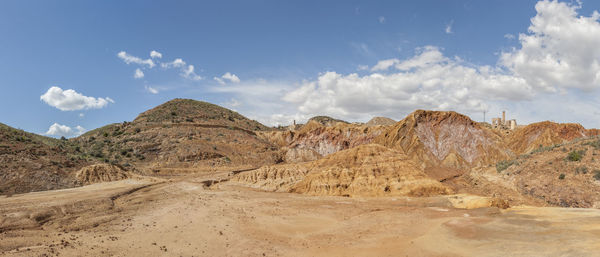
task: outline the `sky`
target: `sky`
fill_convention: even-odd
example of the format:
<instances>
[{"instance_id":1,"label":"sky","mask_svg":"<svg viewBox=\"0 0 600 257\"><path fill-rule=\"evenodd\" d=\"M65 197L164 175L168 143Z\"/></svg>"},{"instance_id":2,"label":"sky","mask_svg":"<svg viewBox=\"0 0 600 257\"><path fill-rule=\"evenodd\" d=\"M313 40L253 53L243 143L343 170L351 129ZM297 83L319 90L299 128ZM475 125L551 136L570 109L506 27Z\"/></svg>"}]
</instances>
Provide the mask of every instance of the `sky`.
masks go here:
<instances>
[{"instance_id":1,"label":"sky","mask_svg":"<svg viewBox=\"0 0 600 257\"><path fill-rule=\"evenodd\" d=\"M490 120L506 109L507 117L523 124L545 120L580 123L588 128L600 128L600 19L600 1L525 1L521 0L459 1L180 1L30 1L5 0L0 2L0 122L27 131L55 137L72 137L106 124L133 120L140 113L174 98L188 98L215 103L271 126L302 122L313 116L326 115L350 121L364 122L375 116L384 116L399 120L416 109L451 110L465 114L477 121Z\"/></svg>"}]
</instances>

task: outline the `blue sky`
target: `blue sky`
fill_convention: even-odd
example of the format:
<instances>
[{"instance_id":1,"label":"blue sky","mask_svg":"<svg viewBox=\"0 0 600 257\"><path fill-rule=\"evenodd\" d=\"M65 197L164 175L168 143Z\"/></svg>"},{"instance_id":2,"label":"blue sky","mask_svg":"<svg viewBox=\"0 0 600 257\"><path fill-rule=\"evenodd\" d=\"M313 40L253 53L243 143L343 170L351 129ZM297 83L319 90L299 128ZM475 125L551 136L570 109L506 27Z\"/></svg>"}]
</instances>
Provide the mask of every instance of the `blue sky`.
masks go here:
<instances>
[{"instance_id":1,"label":"blue sky","mask_svg":"<svg viewBox=\"0 0 600 257\"><path fill-rule=\"evenodd\" d=\"M0 1L0 122L35 133L72 136L85 129L92 129L110 123L132 120L141 112L176 97L202 100L226 106L269 125L305 120L312 115L325 114L353 121L365 121L373 116L382 115L400 119L416 108L459 111L481 120L481 111L488 110L488 118L505 109L522 123L546 120L565 122L580 122L587 127L600 127L597 117L600 109L596 103L598 80L593 80L598 68L594 65L600 58L596 51L599 25L593 11L600 9L600 2L474 1L107 1L8 1ZM121 51L129 57L152 61L155 67L129 62L118 56ZM571 34L581 17L589 17L580 34ZM167 66L178 57L186 64L178 67ZM564 26L559 34L553 34L549 25ZM555 62L539 62L543 56L554 58ZM73 106L73 101L83 101L92 105ZM541 46L531 45L536 39L548 43ZM141 78L134 78L137 68L145 75ZM57 87L61 90L48 95L50 87ZM63 95L66 90L74 90L78 95ZM520 33L529 38L529 45L525 45ZM195 73L184 75L191 64ZM227 73L240 80L221 78ZM163 56L150 58L151 50ZM532 23L534 17L539 17L539 23Z\"/></svg>"}]
</instances>

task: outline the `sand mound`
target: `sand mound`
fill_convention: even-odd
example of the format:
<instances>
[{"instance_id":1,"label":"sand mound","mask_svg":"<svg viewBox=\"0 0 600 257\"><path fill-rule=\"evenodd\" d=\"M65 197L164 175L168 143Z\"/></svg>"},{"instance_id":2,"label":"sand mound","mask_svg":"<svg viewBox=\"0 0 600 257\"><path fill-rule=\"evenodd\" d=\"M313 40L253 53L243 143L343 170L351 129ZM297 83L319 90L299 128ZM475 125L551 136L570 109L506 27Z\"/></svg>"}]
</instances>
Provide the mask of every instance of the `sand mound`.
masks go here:
<instances>
[{"instance_id":1,"label":"sand mound","mask_svg":"<svg viewBox=\"0 0 600 257\"><path fill-rule=\"evenodd\" d=\"M286 191L314 195L361 196L425 196L450 193L449 189L426 175L405 155L400 152L379 145L369 144L338 152L316 161L293 165L280 165L265 167L257 170L239 174L234 180L270 191Z\"/></svg>"},{"instance_id":2,"label":"sand mound","mask_svg":"<svg viewBox=\"0 0 600 257\"><path fill-rule=\"evenodd\" d=\"M245 172L239 174L231 180L241 182L250 185L253 187L268 191L283 192L289 192L292 186L304 179L309 170L309 165L303 164L284 164L280 165L265 166L253 171Z\"/></svg>"},{"instance_id":3,"label":"sand mound","mask_svg":"<svg viewBox=\"0 0 600 257\"><path fill-rule=\"evenodd\" d=\"M109 164L97 164L93 165L87 166L81 169L75 174L76 178L80 183L85 185L104 182L116 181L129 178L131 177L131 174L117 166Z\"/></svg>"}]
</instances>

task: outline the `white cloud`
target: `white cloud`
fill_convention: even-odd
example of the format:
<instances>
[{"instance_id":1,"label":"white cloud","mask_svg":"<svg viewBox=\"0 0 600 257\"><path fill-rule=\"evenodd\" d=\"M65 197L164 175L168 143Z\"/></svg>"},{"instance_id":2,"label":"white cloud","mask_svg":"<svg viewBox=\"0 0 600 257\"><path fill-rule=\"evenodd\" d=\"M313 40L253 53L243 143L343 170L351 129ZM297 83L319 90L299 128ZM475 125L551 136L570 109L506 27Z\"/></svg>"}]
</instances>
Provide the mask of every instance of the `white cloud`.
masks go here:
<instances>
[{"instance_id":1,"label":"white cloud","mask_svg":"<svg viewBox=\"0 0 600 257\"><path fill-rule=\"evenodd\" d=\"M145 65L149 67L149 68L153 68L156 64L150 59L142 59L138 57L133 56L128 54L124 51L122 51L118 53L117 56L121 59L127 64L134 63L134 64Z\"/></svg>"},{"instance_id":2,"label":"white cloud","mask_svg":"<svg viewBox=\"0 0 600 257\"><path fill-rule=\"evenodd\" d=\"M144 77L144 74L141 69L137 68L135 71L134 76L135 79L139 79Z\"/></svg>"},{"instance_id":3,"label":"white cloud","mask_svg":"<svg viewBox=\"0 0 600 257\"><path fill-rule=\"evenodd\" d=\"M226 80L233 83L239 83L240 81L239 77L236 76L236 75L229 72L226 72L226 73L219 78L220 77L214 77L212 78L220 84L223 85L227 83Z\"/></svg>"},{"instance_id":4,"label":"white cloud","mask_svg":"<svg viewBox=\"0 0 600 257\"><path fill-rule=\"evenodd\" d=\"M430 66L437 63L446 62L450 60L445 57L437 47L431 46L425 46L417 49L417 55L413 58L402 61L398 59L393 59L381 60L370 70L375 71L383 71L387 70L392 67L394 67L399 70L404 70L404 71L417 68L422 68Z\"/></svg>"},{"instance_id":5,"label":"white cloud","mask_svg":"<svg viewBox=\"0 0 600 257\"><path fill-rule=\"evenodd\" d=\"M50 126L48 130L45 134L50 136L61 137L61 136L68 137L78 136L82 134L86 131L83 127L79 126L79 125L74 128L56 123L54 123L54 124Z\"/></svg>"},{"instance_id":6,"label":"white cloud","mask_svg":"<svg viewBox=\"0 0 600 257\"><path fill-rule=\"evenodd\" d=\"M180 76L184 78L196 81L204 79L203 77L195 73L195 69L194 65L188 65L182 58L177 58L170 62L162 62L159 60L151 60L154 59L159 59L163 57L162 53L152 50L150 54L151 59L143 59L130 55L124 51L119 52L117 55L118 57L128 64L132 63L151 68L158 65L164 69L171 69L175 68L180 69ZM134 78L137 79L143 78L145 75L141 68L137 68L134 73ZM233 76L235 77L234 80L238 77Z\"/></svg>"},{"instance_id":7,"label":"white cloud","mask_svg":"<svg viewBox=\"0 0 600 257\"><path fill-rule=\"evenodd\" d=\"M193 65L188 65L186 69L183 69L182 74L181 72L182 77L193 80L202 80L203 78L195 73L195 69Z\"/></svg>"},{"instance_id":8,"label":"white cloud","mask_svg":"<svg viewBox=\"0 0 600 257\"><path fill-rule=\"evenodd\" d=\"M332 71L321 73L316 80L306 81L285 93L281 99L293 108L292 112L280 112L277 117L308 117L316 115L329 115L348 120L365 120L377 114L399 118L416 109L453 110L479 116L482 110L497 109L501 106L510 106L519 111L526 121L536 121L532 117L542 113L546 116L537 119L553 119L572 121L577 110L565 106L575 106L589 111L577 118L592 123L600 111L600 104L595 103L596 94L590 95L579 91L589 92L600 87L600 40L600 15L597 11L588 17L577 15L578 5L553 1L542 1L536 4L537 14L532 20L528 32L519 35L520 46L502 54L496 66L475 65L454 57L446 57L440 48L429 46L418 49L413 57L405 59L392 58L379 61L371 69L371 73L362 76L354 73L342 74ZM451 32L452 20L449 25ZM561 105L555 104L563 101Z\"/></svg>"},{"instance_id":9,"label":"white cloud","mask_svg":"<svg viewBox=\"0 0 600 257\"><path fill-rule=\"evenodd\" d=\"M146 91L152 94L158 94L159 92L159 90L157 89L146 85L145 87Z\"/></svg>"},{"instance_id":10,"label":"white cloud","mask_svg":"<svg viewBox=\"0 0 600 257\"><path fill-rule=\"evenodd\" d=\"M70 111L88 109L97 109L102 108L106 106L110 103L115 103L112 99L107 97L105 98L97 98L93 97L85 96L71 89L63 90L59 87L53 86L44 94L39 98L45 102L49 105L57 108L63 111Z\"/></svg>"},{"instance_id":11,"label":"white cloud","mask_svg":"<svg viewBox=\"0 0 600 257\"><path fill-rule=\"evenodd\" d=\"M375 66L370 69L373 71L382 71L387 70L391 67L395 65L401 61L398 59L385 59L387 60L382 60L378 62Z\"/></svg>"},{"instance_id":12,"label":"white cloud","mask_svg":"<svg viewBox=\"0 0 600 257\"><path fill-rule=\"evenodd\" d=\"M454 21L455 20L451 20L447 25L446 23L445 32L447 34L451 34L453 33L452 28Z\"/></svg>"},{"instance_id":13,"label":"white cloud","mask_svg":"<svg viewBox=\"0 0 600 257\"><path fill-rule=\"evenodd\" d=\"M171 62L163 63L161 63L161 67L164 68L168 69L171 68L178 68L183 67L187 64L182 59L178 58Z\"/></svg>"},{"instance_id":14,"label":"white cloud","mask_svg":"<svg viewBox=\"0 0 600 257\"><path fill-rule=\"evenodd\" d=\"M539 1L535 7L537 14L532 19L527 34L519 34L520 48L502 54L500 60L501 64L507 67L517 76L524 78L528 84L538 89L548 92L557 92L565 88L576 88L589 91L600 87L600 35L600 25L598 21L600 14L595 10L590 17L578 15L577 11L581 6L562 2L550 1Z\"/></svg>"},{"instance_id":15,"label":"white cloud","mask_svg":"<svg viewBox=\"0 0 600 257\"><path fill-rule=\"evenodd\" d=\"M79 117L82 118L85 116L84 113L79 113Z\"/></svg>"},{"instance_id":16,"label":"white cloud","mask_svg":"<svg viewBox=\"0 0 600 257\"><path fill-rule=\"evenodd\" d=\"M505 38L510 40L515 39L515 36L512 34L508 33L504 35L504 39Z\"/></svg>"},{"instance_id":17,"label":"white cloud","mask_svg":"<svg viewBox=\"0 0 600 257\"><path fill-rule=\"evenodd\" d=\"M162 54L161 53L154 50L153 49L150 53L150 57L153 59L156 58L162 58Z\"/></svg>"},{"instance_id":18,"label":"white cloud","mask_svg":"<svg viewBox=\"0 0 600 257\"><path fill-rule=\"evenodd\" d=\"M379 15L378 20L380 24L384 24L385 22L385 17L384 16L380 16Z\"/></svg>"}]
</instances>

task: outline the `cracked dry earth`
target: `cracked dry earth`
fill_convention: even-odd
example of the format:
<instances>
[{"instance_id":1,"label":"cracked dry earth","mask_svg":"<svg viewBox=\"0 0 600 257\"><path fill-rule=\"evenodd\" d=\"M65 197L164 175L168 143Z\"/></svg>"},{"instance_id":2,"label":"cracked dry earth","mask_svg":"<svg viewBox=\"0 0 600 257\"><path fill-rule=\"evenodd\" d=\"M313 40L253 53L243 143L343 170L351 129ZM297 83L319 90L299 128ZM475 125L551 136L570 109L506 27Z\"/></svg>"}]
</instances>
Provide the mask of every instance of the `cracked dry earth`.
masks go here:
<instances>
[{"instance_id":1,"label":"cracked dry earth","mask_svg":"<svg viewBox=\"0 0 600 257\"><path fill-rule=\"evenodd\" d=\"M495 208L455 209L445 197L412 198L407 197L387 198L359 198L312 196L257 191L228 182L212 183L227 178L223 173L212 175L180 177L162 180L133 179L98 184L77 188L0 197L0 255L5 256L597 256L600 251L600 210L590 209L520 207L503 210Z\"/></svg>"}]
</instances>

